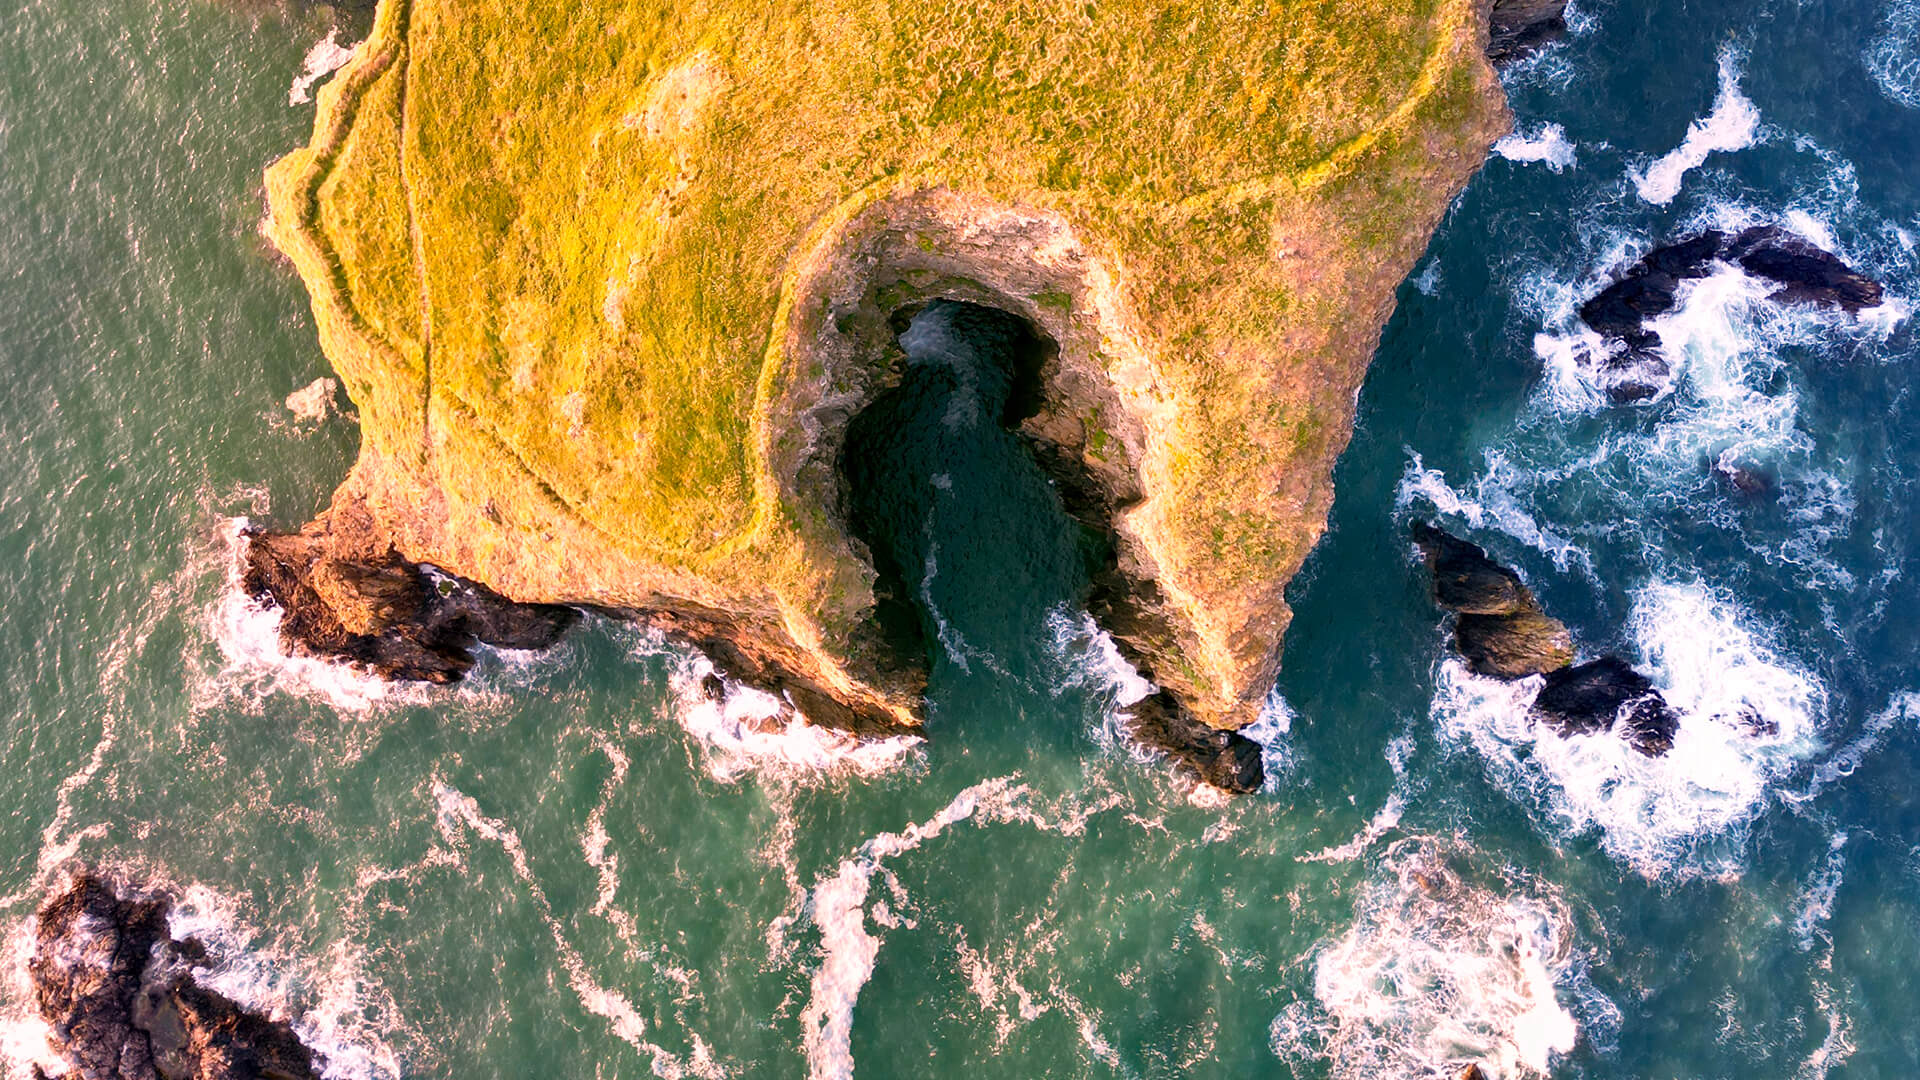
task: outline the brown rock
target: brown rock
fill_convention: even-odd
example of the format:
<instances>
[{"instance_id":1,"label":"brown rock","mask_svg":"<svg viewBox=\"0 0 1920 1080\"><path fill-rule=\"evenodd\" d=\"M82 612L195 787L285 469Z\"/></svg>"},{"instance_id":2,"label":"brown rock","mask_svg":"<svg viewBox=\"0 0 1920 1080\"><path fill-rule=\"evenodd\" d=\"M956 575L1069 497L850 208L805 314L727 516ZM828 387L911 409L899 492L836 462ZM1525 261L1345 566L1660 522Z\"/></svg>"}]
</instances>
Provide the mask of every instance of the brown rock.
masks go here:
<instances>
[{"instance_id":1,"label":"brown rock","mask_svg":"<svg viewBox=\"0 0 1920 1080\"><path fill-rule=\"evenodd\" d=\"M286 1022L263 1017L193 981L196 950L168 936L165 919L172 903L165 895L142 894L85 871L37 912L34 952L28 966L38 1009L50 1026L54 1045L82 1080L319 1080L314 1056Z\"/></svg>"},{"instance_id":2,"label":"brown rock","mask_svg":"<svg viewBox=\"0 0 1920 1080\"><path fill-rule=\"evenodd\" d=\"M1574 655L1571 636L1565 625L1535 609L1506 615L1463 615L1458 618L1455 629L1455 645L1475 673L1506 679L1514 679L1553 671L1571 664Z\"/></svg>"},{"instance_id":3,"label":"brown rock","mask_svg":"<svg viewBox=\"0 0 1920 1080\"><path fill-rule=\"evenodd\" d=\"M1455 647L1477 674L1509 679L1552 671L1570 664L1574 657L1571 636L1564 624L1544 614L1534 597L1513 571L1491 560L1483 549L1425 522L1414 522L1411 531L1424 556L1433 578L1433 598L1438 606L1457 614L1454 636Z\"/></svg>"}]
</instances>

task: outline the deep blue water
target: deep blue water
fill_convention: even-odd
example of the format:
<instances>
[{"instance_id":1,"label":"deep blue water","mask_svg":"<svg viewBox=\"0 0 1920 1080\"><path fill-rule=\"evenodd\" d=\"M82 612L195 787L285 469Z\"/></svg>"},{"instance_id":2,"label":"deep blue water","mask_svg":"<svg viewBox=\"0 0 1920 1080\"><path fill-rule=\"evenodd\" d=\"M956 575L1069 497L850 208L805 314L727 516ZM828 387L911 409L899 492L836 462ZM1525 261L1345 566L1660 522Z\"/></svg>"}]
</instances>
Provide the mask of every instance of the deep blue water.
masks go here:
<instances>
[{"instance_id":1,"label":"deep blue water","mask_svg":"<svg viewBox=\"0 0 1920 1080\"><path fill-rule=\"evenodd\" d=\"M618 625L595 621L547 656L490 655L473 683L452 691L398 690L273 654L273 618L236 595L232 536L241 518L295 526L322 506L356 452L352 419L295 420L283 399L326 373L299 283L258 237L261 167L305 138L312 111L287 100L307 50L334 28L355 41L366 15L309 7L0 1L0 447L0 687L0 916L8 930L0 1056L15 1075L40 1051L18 964L33 903L71 857L172 884L228 991L296 1018L339 1076L1106 1076L1444 1077L1471 1060L1496 1077L1904 1078L1920 1074L1920 738L1920 567L1911 567L1920 463L1912 305L1920 294L1920 10L1906 1L1583 4L1571 39L1507 74L1519 131L1464 193L1405 286L1369 374L1328 533L1289 592L1297 612L1267 723L1269 789L1233 802L1194 791L1113 738L1115 704L1140 692L1077 608L1087 554L1037 471L992 417L1004 385L984 359L925 325L891 437L877 430L871 507L935 648L928 743L850 749L815 733L758 734L750 692L715 707L696 693L701 659ZM1642 667L1685 716L1673 753L1649 762L1608 736L1562 740L1525 723L1530 688L1477 680L1454 662L1405 532L1414 516L1436 519L1513 565L1589 656L1614 651ZM1731 269L1693 285L1660 328L1675 378L1650 404L1608 406L1579 367L1576 307L1648 248L1698 231L1766 222L1799 230L1887 284L1889 303L1860 317L1780 305ZM1714 478L1716 461L1764 472L1773 490L1743 498Z\"/></svg>"}]
</instances>

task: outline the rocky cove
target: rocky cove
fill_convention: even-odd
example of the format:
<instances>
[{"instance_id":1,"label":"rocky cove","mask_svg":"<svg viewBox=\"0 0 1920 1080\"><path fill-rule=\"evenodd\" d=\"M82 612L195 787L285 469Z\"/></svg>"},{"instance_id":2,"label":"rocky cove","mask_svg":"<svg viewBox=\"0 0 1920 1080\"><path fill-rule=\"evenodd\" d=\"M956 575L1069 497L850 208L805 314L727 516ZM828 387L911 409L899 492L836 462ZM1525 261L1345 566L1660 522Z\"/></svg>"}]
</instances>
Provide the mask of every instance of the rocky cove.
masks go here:
<instances>
[{"instance_id":1,"label":"rocky cove","mask_svg":"<svg viewBox=\"0 0 1920 1080\"><path fill-rule=\"evenodd\" d=\"M1488 60L1516 61L1565 32L1560 4L1447 2L1431 9L1434 44L1424 55L1376 41L1395 109L1363 119L1291 172L1200 186L1169 173L1160 207L996 188L935 170L858 192L808 227L787 273L751 407L716 419L740 432L741 479L656 490L644 470L625 482L603 431L631 430L642 446L666 447L703 429L661 430L637 399L604 396L600 414L581 413L582 393L518 392L489 406L472 392L486 355L460 351L477 330L435 315L432 298L459 289L451 207L407 212L416 257L391 268L429 300L425 324L378 303L366 286L389 250L353 228L355 205L413 194L354 187L384 126L382 87L402 79L434 94L433 69L409 58L407 30L423 0L391 0L353 61L322 91L314 145L271 171L272 235L309 281L325 344L363 421L362 460L325 515L296 535L253 537L246 588L281 611L285 646L393 677L448 681L467 667L471 642L537 648L565 627L561 606L583 607L657 627L708 652L725 677L775 693L811 722L868 736L918 732L928 644L908 589L853 521L847 436L902 378L900 334L926 304L969 304L1021 343L1003 359L1014 383L1003 417L1053 483L1065 514L1101 541L1085 605L1155 692L1125 725L1135 738L1224 789L1247 792L1261 784L1258 748L1235 730L1253 721L1278 669L1286 584L1323 527L1332 463L1347 440L1353 396L1396 287L1444 208L1507 122ZM702 53L648 81L637 126L690 176L698 153L686 142L732 101L745 71ZM621 305L647 300L621 285L586 332L610 358L594 370L655 364ZM1196 233L1247 230L1232 273L1203 287L1188 267ZM547 320L511 378L530 390L568 343ZM1259 328L1228 316L1221 303L1278 313L1280 321ZM738 521L727 535L673 538L692 521ZM1400 220L1357 230L1392 189ZM631 526L678 500L695 499L657 525ZM1143 223L1169 214L1186 224L1165 235ZM589 488L560 477L584 465L597 472ZM1276 22L1265 32L1285 37L1322 31ZM698 381L672 393L711 397ZM502 310L532 312L527 295Z\"/></svg>"}]
</instances>

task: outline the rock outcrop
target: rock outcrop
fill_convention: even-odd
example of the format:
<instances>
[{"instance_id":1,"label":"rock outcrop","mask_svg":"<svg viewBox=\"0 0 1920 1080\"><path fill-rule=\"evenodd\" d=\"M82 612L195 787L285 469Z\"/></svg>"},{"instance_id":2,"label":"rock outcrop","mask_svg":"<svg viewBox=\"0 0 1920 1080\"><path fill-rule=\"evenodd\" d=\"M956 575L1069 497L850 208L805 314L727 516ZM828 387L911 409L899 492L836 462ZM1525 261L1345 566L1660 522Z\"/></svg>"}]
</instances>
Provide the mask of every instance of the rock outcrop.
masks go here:
<instances>
[{"instance_id":1,"label":"rock outcrop","mask_svg":"<svg viewBox=\"0 0 1920 1080\"><path fill-rule=\"evenodd\" d=\"M1122 727L1127 735L1145 746L1165 754L1209 785L1229 793L1242 794L1259 790L1265 779L1261 745L1239 732L1223 730L1200 723L1183 710L1173 695L1160 691L1128 707Z\"/></svg>"},{"instance_id":2,"label":"rock outcrop","mask_svg":"<svg viewBox=\"0 0 1920 1080\"><path fill-rule=\"evenodd\" d=\"M956 9L926 0L822 0L798 30L760 4L604 0L583 11L489 0L384 0L356 57L320 92L313 141L268 170L269 233L309 286L322 343L362 424L362 456L334 499L369 521L371 570L300 587L407 591L385 553L513 598L628 614L707 642L732 676L777 687L815 720L863 732L918 728L929 657L897 631L899 603L853 529L843 452L850 423L901 380L900 315L942 298L994 308L1026 324L1040 349L1017 427L1080 521L1111 547L1087 605L1127 656L1197 724L1231 730L1254 720L1274 680L1289 613L1283 590L1325 527L1333 463L1350 436L1355 395L1398 286L1510 117L1488 59L1488 7L1480 0L1380 0L1365 17L1305 0L1232 0L1195 9L1174 35L1149 4L1041 12L1015 4ZM440 671L439 649L406 641L398 665Z\"/></svg>"},{"instance_id":3,"label":"rock outcrop","mask_svg":"<svg viewBox=\"0 0 1920 1080\"><path fill-rule=\"evenodd\" d=\"M53 1044L81 1080L319 1080L320 1064L287 1022L255 1013L194 981L194 968L207 960L197 942L172 940L166 928L170 902L164 895L141 895L92 872L82 872L39 909L34 926L35 946L28 966L38 1011L51 1028Z\"/></svg>"},{"instance_id":4,"label":"rock outcrop","mask_svg":"<svg viewBox=\"0 0 1920 1080\"><path fill-rule=\"evenodd\" d=\"M1454 646L1475 674L1510 680L1537 675L1545 679L1532 707L1533 718L1563 737L1617 730L1634 748L1649 756L1661 756L1671 749L1680 719L1649 681L1622 659L1610 656L1575 665L1573 641L1565 625L1545 614L1514 572L1490 559L1482 548L1417 520L1411 531L1430 571L1434 603L1455 614Z\"/></svg>"},{"instance_id":5,"label":"rock outcrop","mask_svg":"<svg viewBox=\"0 0 1920 1080\"><path fill-rule=\"evenodd\" d=\"M1581 305L1580 319L1611 342L1606 354L1587 358L1599 385L1615 403L1631 403L1656 397L1669 381L1670 367L1657 351L1661 338L1645 324L1675 309L1681 283L1711 275L1716 264L1735 264L1748 274L1779 285L1769 298L1777 302L1827 305L1854 312L1882 303L1883 287L1809 241L1775 224L1751 227L1732 237L1713 229L1681 242L1656 248L1630 267L1624 276Z\"/></svg>"},{"instance_id":6,"label":"rock outcrop","mask_svg":"<svg viewBox=\"0 0 1920 1080\"><path fill-rule=\"evenodd\" d=\"M242 587L256 601L280 609L282 646L293 654L336 659L389 679L447 684L458 680L475 664L474 647L481 644L510 649L531 650L550 648L578 618L577 610L560 605L515 603L479 584L409 562L390 547L358 550L342 542L325 517L294 534L251 531L246 538Z\"/></svg>"},{"instance_id":7,"label":"rock outcrop","mask_svg":"<svg viewBox=\"0 0 1920 1080\"><path fill-rule=\"evenodd\" d=\"M1549 673L1531 708L1537 720L1564 736L1605 731L1618 727L1623 737L1636 749L1649 756L1661 756L1671 749L1680 720L1648 679L1618 657L1608 656Z\"/></svg>"},{"instance_id":8,"label":"rock outcrop","mask_svg":"<svg viewBox=\"0 0 1920 1080\"><path fill-rule=\"evenodd\" d=\"M1569 29L1564 17L1568 0L1494 0L1491 7L1490 30L1487 55L1495 64L1506 64L1529 56L1564 36Z\"/></svg>"},{"instance_id":9,"label":"rock outcrop","mask_svg":"<svg viewBox=\"0 0 1920 1080\"><path fill-rule=\"evenodd\" d=\"M1433 599L1438 606L1455 614L1454 644L1473 672L1506 680L1550 672L1573 662L1572 638L1564 624L1547 616L1514 572L1488 558L1483 549L1424 522L1415 522L1411 531L1431 573Z\"/></svg>"}]
</instances>

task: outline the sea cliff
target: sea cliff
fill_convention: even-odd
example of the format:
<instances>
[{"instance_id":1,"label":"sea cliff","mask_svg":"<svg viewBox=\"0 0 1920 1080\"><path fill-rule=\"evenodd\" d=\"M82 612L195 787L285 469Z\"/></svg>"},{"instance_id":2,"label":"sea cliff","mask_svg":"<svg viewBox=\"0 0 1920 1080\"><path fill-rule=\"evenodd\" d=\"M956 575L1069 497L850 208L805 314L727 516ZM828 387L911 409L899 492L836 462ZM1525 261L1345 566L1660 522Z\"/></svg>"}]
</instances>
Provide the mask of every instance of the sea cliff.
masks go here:
<instances>
[{"instance_id":1,"label":"sea cliff","mask_svg":"<svg viewBox=\"0 0 1920 1080\"><path fill-rule=\"evenodd\" d=\"M269 169L270 234L308 283L323 344L359 414L360 461L301 543L314 562L423 563L516 602L589 607L657 625L706 649L729 675L777 691L815 722L875 735L919 728L927 644L887 608L903 601L848 523L847 426L902 377L898 332L928 302L957 299L1014 316L1031 334L1008 415L1076 519L1110 541L1086 602L1127 658L1160 688L1142 737L1245 787L1244 748L1209 733L1251 723L1273 682L1290 613L1283 592L1323 529L1363 373L1401 281L1509 118L1488 56L1490 8L1477 0L1167 4L1031 2L977 7L856 0L746 4L381 0L373 34L319 97L313 140Z\"/></svg>"}]
</instances>

